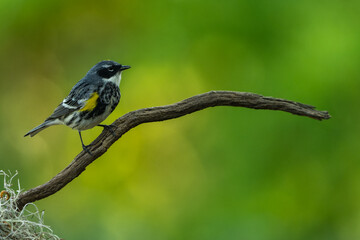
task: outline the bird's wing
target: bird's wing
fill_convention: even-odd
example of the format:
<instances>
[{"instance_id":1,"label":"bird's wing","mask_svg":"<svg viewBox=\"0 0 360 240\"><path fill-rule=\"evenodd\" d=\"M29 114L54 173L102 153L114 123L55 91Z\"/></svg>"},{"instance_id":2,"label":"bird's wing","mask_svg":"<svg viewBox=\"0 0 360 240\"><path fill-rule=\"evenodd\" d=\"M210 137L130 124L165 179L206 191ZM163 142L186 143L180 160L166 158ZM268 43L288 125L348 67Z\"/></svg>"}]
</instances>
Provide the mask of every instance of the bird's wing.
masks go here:
<instances>
[{"instance_id":1,"label":"bird's wing","mask_svg":"<svg viewBox=\"0 0 360 240\"><path fill-rule=\"evenodd\" d=\"M60 118L78 110L84 109L89 106L87 106L89 102L93 103L93 97L96 92L96 86L92 85L84 84L84 82L79 82L79 83L75 85L69 94L58 106L54 111L53 114L46 120L51 120Z\"/></svg>"},{"instance_id":2,"label":"bird's wing","mask_svg":"<svg viewBox=\"0 0 360 240\"><path fill-rule=\"evenodd\" d=\"M75 111L80 109L83 106L74 101L68 101L66 97L63 102L58 105L58 106L50 116L45 120L52 120L60 118L69 114Z\"/></svg>"}]
</instances>

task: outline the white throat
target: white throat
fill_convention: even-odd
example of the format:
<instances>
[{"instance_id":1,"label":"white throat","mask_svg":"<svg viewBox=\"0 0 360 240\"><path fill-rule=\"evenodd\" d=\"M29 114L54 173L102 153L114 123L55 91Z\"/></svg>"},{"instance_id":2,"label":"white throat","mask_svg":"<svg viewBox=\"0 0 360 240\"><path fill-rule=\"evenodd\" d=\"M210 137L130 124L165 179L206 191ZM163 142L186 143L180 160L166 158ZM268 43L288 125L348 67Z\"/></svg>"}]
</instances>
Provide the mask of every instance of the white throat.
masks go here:
<instances>
[{"instance_id":1,"label":"white throat","mask_svg":"<svg viewBox=\"0 0 360 240\"><path fill-rule=\"evenodd\" d=\"M115 83L118 87L119 86L121 81L121 76L122 72L120 72L110 78L108 79L103 78L103 80Z\"/></svg>"}]
</instances>

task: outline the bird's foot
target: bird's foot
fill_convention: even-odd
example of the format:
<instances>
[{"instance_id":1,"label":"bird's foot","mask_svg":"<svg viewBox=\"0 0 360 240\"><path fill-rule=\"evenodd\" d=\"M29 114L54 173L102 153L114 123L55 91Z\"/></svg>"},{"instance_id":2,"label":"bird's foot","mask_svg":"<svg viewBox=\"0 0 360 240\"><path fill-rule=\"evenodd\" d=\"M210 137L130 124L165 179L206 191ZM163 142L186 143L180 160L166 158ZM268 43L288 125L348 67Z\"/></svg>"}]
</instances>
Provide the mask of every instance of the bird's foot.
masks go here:
<instances>
[{"instance_id":1,"label":"bird's foot","mask_svg":"<svg viewBox=\"0 0 360 240\"><path fill-rule=\"evenodd\" d=\"M93 156L91 152L88 148L91 144L86 146L87 145L82 144L82 147L85 152L92 156Z\"/></svg>"},{"instance_id":2,"label":"bird's foot","mask_svg":"<svg viewBox=\"0 0 360 240\"><path fill-rule=\"evenodd\" d=\"M108 131L115 137L116 137L115 131L114 130L118 127L114 125L108 125L98 124L100 125L96 125L102 127Z\"/></svg>"}]
</instances>

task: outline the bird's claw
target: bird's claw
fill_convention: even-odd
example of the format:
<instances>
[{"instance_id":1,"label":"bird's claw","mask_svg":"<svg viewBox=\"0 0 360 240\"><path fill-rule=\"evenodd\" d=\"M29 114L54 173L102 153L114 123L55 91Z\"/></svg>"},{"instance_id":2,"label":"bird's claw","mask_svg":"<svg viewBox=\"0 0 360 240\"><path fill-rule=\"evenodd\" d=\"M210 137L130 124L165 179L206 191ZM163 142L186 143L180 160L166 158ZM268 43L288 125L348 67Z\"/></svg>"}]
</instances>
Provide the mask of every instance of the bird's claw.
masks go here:
<instances>
[{"instance_id":1,"label":"bird's claw","mask_svg":"<svg viewBox=\"0 0 360 240\"><path fill-rule=\"evenodd\" d=\"M108 131L114 136L112 137L116 137L116 135L114 129L118 128L116 126L111 124L112 125L107 125L99 124L98 126L102 127Z\"/></svg>"},{"instance_id":2,"label":"bird's claw","mask_svg":"<svg viewBox=\"0 0 360 240\"><path fill-rule=\"evenodd\" d=\"M88 148L91 144L87 146L83 144L82 147L85 152L92 156L93 156L91 152Z\"/></svg>"}]
</instances>

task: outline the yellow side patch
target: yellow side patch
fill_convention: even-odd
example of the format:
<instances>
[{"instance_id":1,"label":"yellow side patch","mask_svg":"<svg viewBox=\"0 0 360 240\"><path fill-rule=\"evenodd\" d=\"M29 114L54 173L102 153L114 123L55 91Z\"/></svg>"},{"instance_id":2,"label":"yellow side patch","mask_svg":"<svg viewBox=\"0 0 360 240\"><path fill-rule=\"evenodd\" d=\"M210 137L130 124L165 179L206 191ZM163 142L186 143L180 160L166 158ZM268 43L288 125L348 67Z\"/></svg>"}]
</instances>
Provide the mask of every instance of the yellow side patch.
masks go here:
<instances>
[{"instance_id":1,"label":"yellow side patch","mask_svg":"<svg viewBox=\"0 0 360 240\"><path fill-rule=\"evenodd\" d=\"M98 93L96 92L94 92L86 102L84 107L79 110L80 111L89 111L93 110L96 106L97 104L97 100L99 97Z\"/></svg>"}]
</instances>

